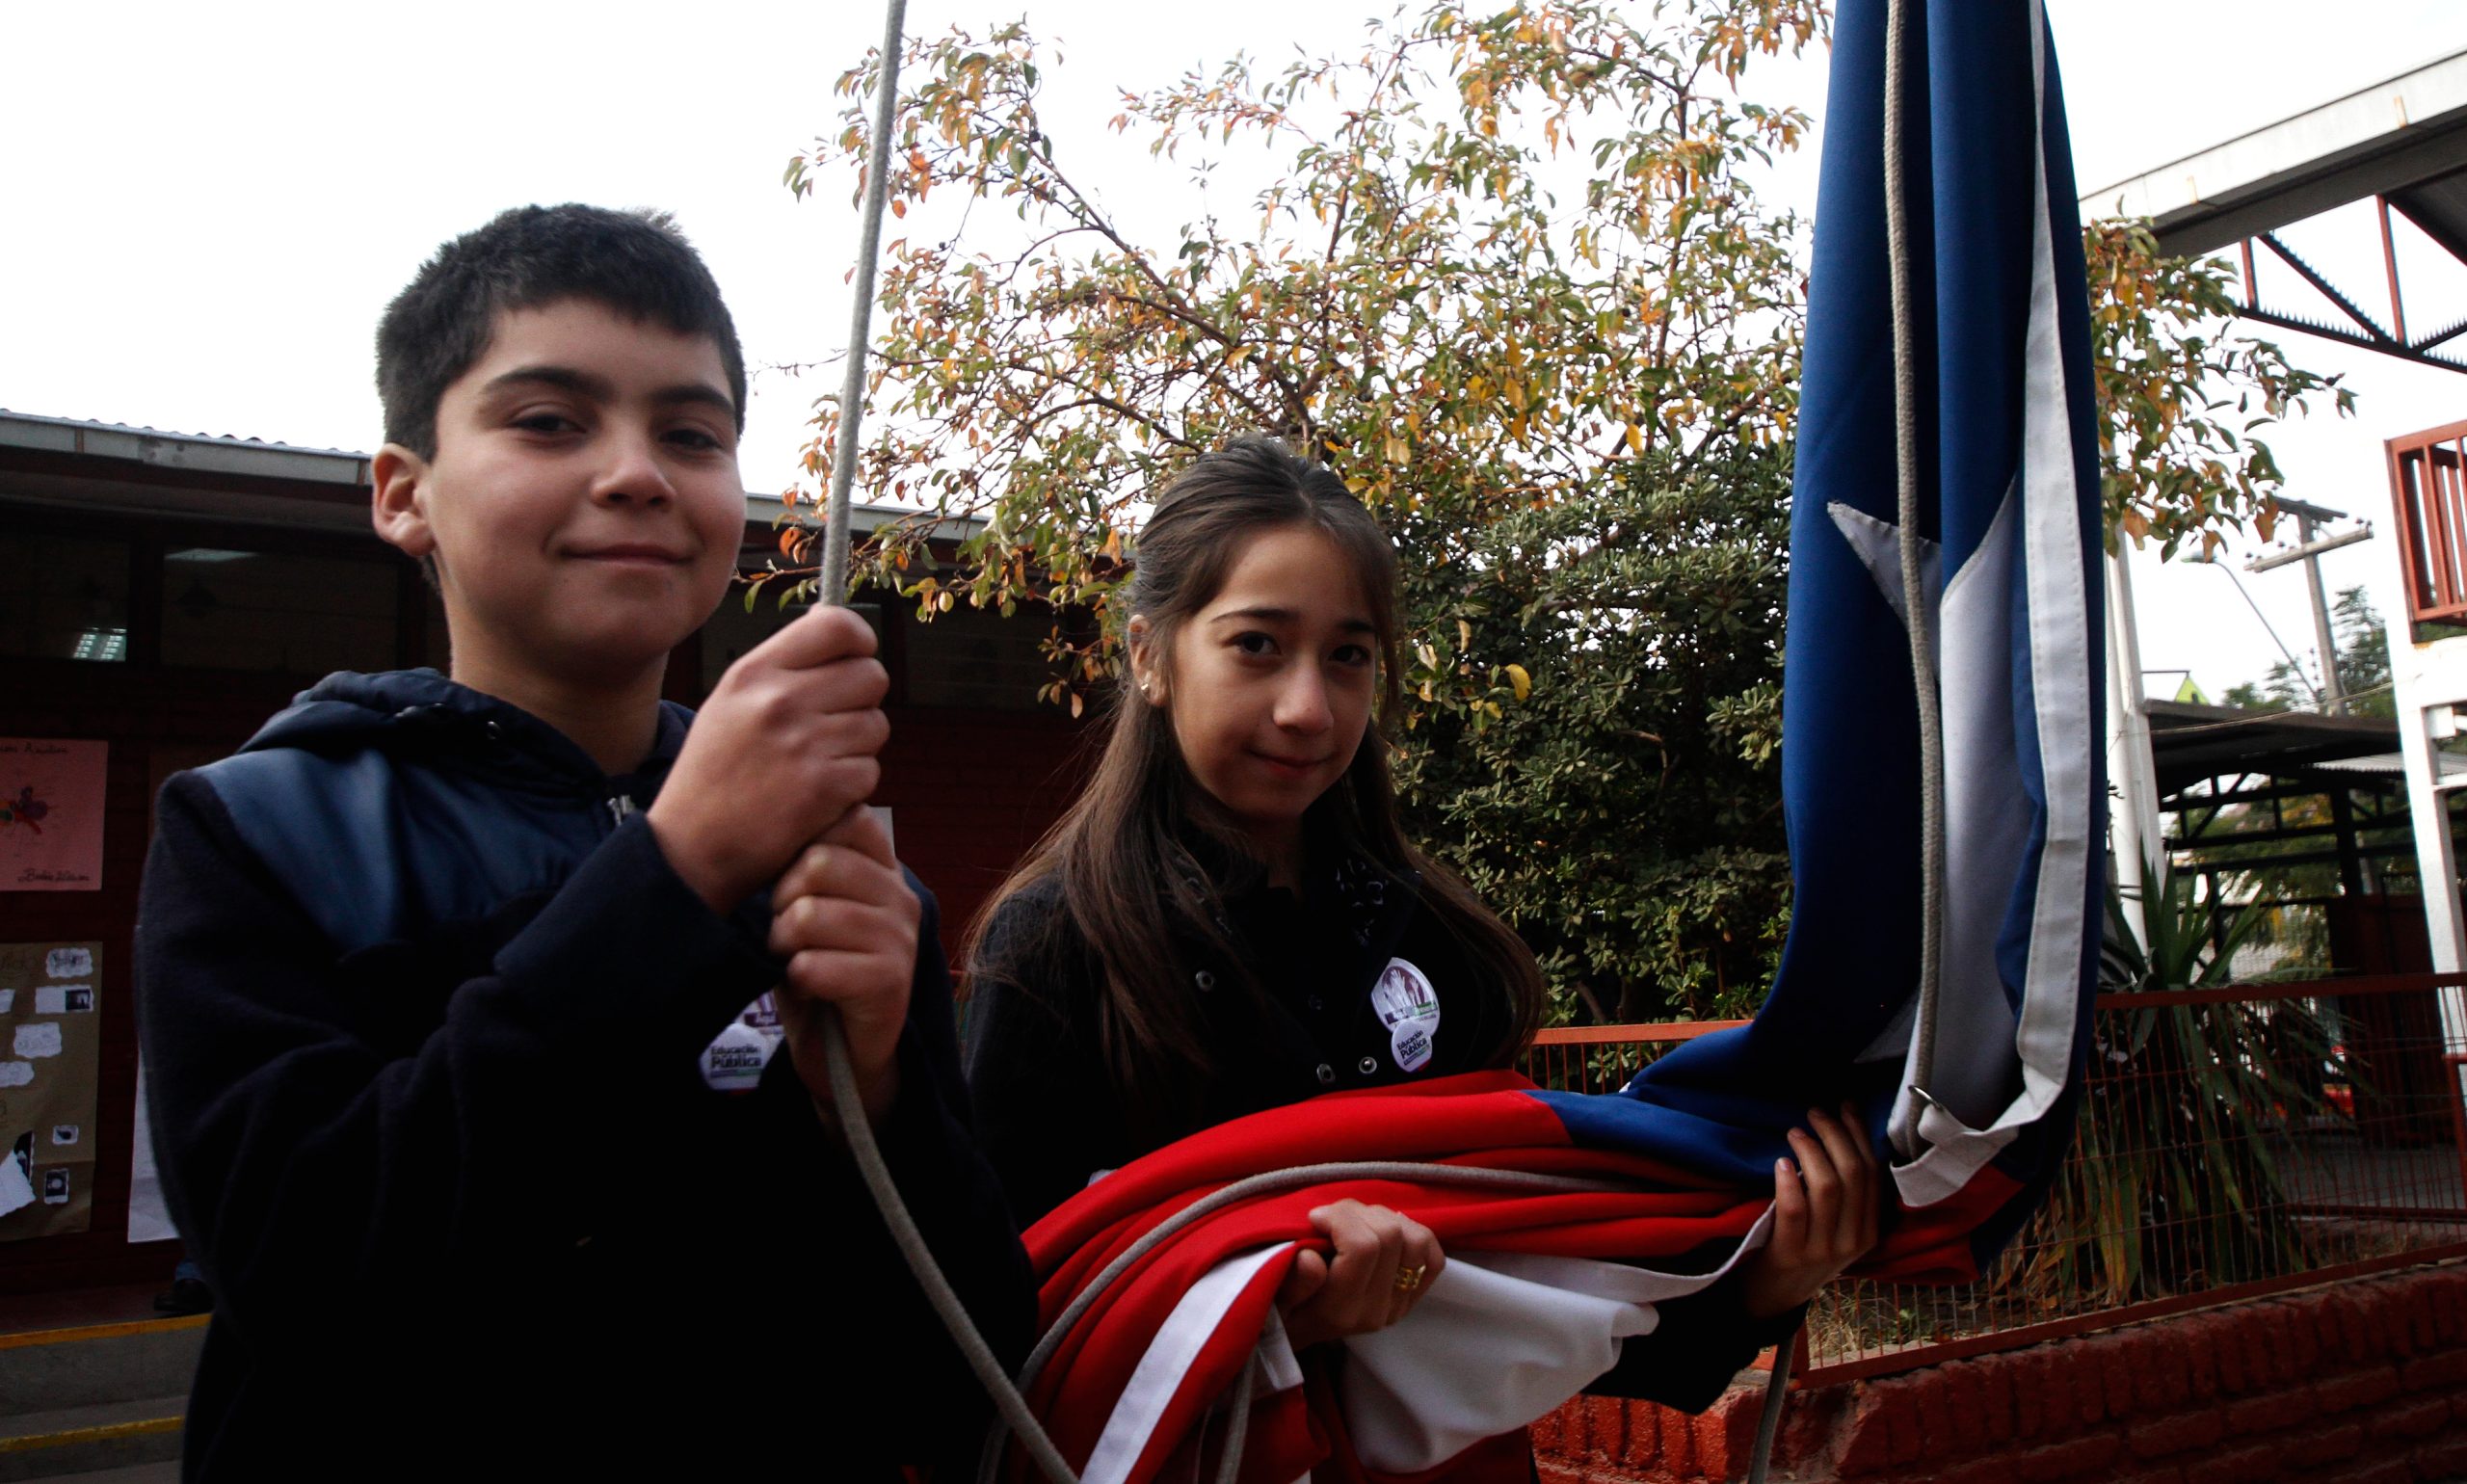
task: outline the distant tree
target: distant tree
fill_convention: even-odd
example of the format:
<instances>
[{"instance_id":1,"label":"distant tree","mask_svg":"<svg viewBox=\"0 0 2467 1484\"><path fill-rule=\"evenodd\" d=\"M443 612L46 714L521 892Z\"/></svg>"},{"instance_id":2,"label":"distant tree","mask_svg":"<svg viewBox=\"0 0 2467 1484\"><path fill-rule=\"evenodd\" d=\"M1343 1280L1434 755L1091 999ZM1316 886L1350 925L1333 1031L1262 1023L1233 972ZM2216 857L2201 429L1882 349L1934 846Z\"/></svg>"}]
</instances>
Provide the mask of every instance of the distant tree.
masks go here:
<instances>
[{"instance_id":1,"label":"distant tree","mask_svg":"<svg viewBox=\"0 0 2467 1484\"><path fill-rule=\"evenodd\" d=\"M2356 586L2340 591L2332 610L2339 677L2351 714L2389 718L2397 716L2395 699L2391 690L2392 673L2386 629L2364 586Z\"/></svg>"},{"instance_id":2,"label":"distant tree","mask_svg":"<svg viewBox=\"0 0 2467 1484\"><path fill-rule=\"evenodd\" d=\"M2396 715L2386 632L2364 586L2340 590L2331 610L2339 679L2349 714L2388 718ZM2221 704L2247 709L2276 711L2320 709L2321 700L2312 676L2285 660L2274 663L2260 682L2246 681L2223 693Z\"/></svg>"}]
</instances>

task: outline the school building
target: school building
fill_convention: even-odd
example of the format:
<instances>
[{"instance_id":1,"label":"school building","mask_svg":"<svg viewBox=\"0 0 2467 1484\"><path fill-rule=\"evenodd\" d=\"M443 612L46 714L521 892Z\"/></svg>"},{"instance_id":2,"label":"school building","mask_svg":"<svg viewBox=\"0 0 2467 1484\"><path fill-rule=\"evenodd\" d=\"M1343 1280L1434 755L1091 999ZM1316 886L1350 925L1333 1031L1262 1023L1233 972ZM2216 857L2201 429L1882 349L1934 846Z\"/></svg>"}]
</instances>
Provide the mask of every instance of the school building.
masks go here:
<instances>
[{"instance_id":1,"label":"school building","mask_svg":"<svg viewBox=\"0 0 2467 1484\"><path fill-rule=\"evenodd\" d=\"M228 754L294 695L330 672L445 665L442 611L414 568L370 529L367 455L0 411L0 1028L17 1040L0 1047L0 1155L30 1137L36 1200L0 1215L0 1299L167 1278L177 1245L129 1219L139 1072L130 952L153 797L168 775ZM1085 726L1037 698L1049 615L1025 610L1012 621L963 606L925 624L893 594L868 604L883 639L893 731L877 803L889 808L899 853L940 897L944 949L953 953L973 912L1065 805L1085 763ZM671 655L665 694L694 705L731 661L784 621L767 596L750 613L734 599ZM778 500L749 494L742 567L759 571L777 551ZM861 509L861 531L890 513Z\"/></svg>"}]
</instances>

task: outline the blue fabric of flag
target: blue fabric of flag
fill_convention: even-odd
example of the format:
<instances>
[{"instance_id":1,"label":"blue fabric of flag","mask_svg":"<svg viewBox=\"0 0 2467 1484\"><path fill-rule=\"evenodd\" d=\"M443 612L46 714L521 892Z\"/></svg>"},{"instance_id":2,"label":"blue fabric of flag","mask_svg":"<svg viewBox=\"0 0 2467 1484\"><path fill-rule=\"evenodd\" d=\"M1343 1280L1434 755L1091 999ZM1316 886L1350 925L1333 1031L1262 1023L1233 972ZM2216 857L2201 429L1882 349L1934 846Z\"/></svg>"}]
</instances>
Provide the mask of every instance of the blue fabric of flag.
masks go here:
<instances>
[{"instance_id":1,"label":"blue fabric of flag","mask_svg":"<svg viewBox=\"0 0 2467 1484\"><path fill-rule=\"evenodd\" d=\"M1750 1026L1696 1040L1652 1066L1620 1100L1552 1099L1577 1137L1650 1151L1745 1180L1765 1178L1803 1110L1851 1098L1901 1152L1895 1168L1903 1207L1940 1204L1990 1164L2022 1192L1981 1226L1975 1245L1982 1263L2025 1217L2067 1149L2090 1012L2105 877L2100 505L2082 245L2060 90L2042 6L2034 0L1908 0L1900 163L1910 250L1920 513L1915 533L1901 530L1897 479L1897 384L1886 199L1886 0L1844 0L1838 12L1816 229L1797 446L1786 658L1783 771L1794 886L1793 921L1768 999ZM1908 1061L1923 924L1920 729L1898 545L1915 537L1930 578L1919 599L1935 617L1943 714L1948 867L1934 1084L1917 1092Z\"/></svg>"}]
</instances>

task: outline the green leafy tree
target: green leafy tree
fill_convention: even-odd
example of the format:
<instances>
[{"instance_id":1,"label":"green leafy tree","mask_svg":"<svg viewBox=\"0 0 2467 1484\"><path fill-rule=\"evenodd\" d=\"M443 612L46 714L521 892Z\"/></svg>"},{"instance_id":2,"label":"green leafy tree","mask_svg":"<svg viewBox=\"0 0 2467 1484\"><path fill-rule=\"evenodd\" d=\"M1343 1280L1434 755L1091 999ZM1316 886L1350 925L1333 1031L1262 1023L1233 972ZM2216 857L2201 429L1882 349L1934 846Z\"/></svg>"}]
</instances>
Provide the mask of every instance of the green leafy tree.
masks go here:
<instances>
[{"instance_id":1,"label":"green leafy tree","mask_svg":"<svg viewBox=\"0 0 2467 1484\"><path fill-rule=\"evenodd\" d=\"M2278 513L2270 498L2284 481L2262 431L2326 399L2340 416L2352 412L2353 391L2295 364L2276 343L2248 333L2236 322L2238 273L2221 259L2163 256L2144 221L2111 219L2091 223L2084 234L2097 397L2106 452L2102 484L2110 540L2156 541L2168 558L2188 547L2207 556L2247 525L2269 540Z\"/></svg>"},{"instance_id":2,"label":"green leafy tree","mask_svg":"<svg viewBox=\"0 0 2467 1484\"><path fill-rule=\"evenodd\" d=\"M1761 997L1787 921L1788 866L1776 764L1791 463L1764 450L1738 449L1727 463L1631 460L1590 498L1514 513L1478 533L1478 578L1450 585L1443 573L1422 573L1423 599L1466 616L1466 649L1553 679L1491 714L1429 706L1400 749L1398 775L1427 837L1449 842L1451 856L1488 901L1515 903L1517 927L1590 1017L1617 1020L1747 1014Z\"/></svg>"},{"instance_id":3,"label":"green leafy tree","mask_svg":"<svg viewBox=\"0 0 2467 1484\"><path fill-rule=\"evenodd\" d=\"M922 611L1042 602L1108 617L1146 501L1184 461L1239 431L1272 430L1336 468L1394 535L1407 567L1408 695L1398 768L1415 823L1544 954L1569 1010L1629 1019L1745 1008L1775 947L1787 891L1775 769L1788 490L1804 297L1801 221L1757 199L1753 172L1798 143L1810 120L1741 91L1752 59L1820 43L1830 23L1819 0L1690 0L1655 7L1537 2L1476 14L1444 3L1368 26L1359 48L1272 67L1244 57L1124 97L1111 126L1204 181L1264 157L1271 174L1241 213L1142 233L1091 186L1079 146L1041 113L1043 45L1023 23L910 42L888 189L902 236L886 247L860 471L868 494L919 507L861 548L859 581L898 586ZM2187 331L2224 303L2202 269L2157 260L2131 227L2090 234L2101 309L2102 390L2118 459L2109 496L2135 532L2167 539L2257 516L2276 473L2250 430L2320 387L2270 351ZM862 171L873 65L843 76L844 130L788 164L792 191ZM1053 633L1050 698L1077 708L1113 672L1114 624ZM927 533L953 515L984 521L948 565L924 553ZM807 467L827 467L840 422L822 403Z\"/></svg>"}]
</instances>

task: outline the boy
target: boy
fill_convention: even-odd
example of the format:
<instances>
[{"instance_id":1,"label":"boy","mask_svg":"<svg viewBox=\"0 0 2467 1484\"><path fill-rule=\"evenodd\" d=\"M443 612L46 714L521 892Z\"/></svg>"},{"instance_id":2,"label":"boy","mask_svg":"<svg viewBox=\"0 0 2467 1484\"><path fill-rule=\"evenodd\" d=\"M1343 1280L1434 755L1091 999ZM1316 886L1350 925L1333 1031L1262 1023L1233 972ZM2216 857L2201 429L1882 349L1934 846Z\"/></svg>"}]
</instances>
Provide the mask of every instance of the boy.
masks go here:
<instances>
[{"instance_id":1,"label":"boy","mask_svg":"<svg viewBox=\"0 0 2467 1484\"><path fill-rule=\"evenodd\" d=\"M1026 1266L998 1190L968 1136L933 911L861 805L878 782L885 681L866 624L841 610L808 614L730 668L697 720L658 697L667 651L711 614L732 576L745 516L736 458L746 382L734 329L706 268L664 218L569 206L514 210L442 249L386 311L377 341L387 442L372 463L377 530L429 570L449 620L453 672L329 676L226 761L172 779L163 793L137 939L152 1122L170 1206L218 1298L188 1417L187 1478L494 1476L544 1467L589 1478L693 1459L698 1476L877 1478L972 1433L977 1390L890 1247L830 1120L812 1008L840 1005L871 1123L939 1259L998 1349L1021 1353L1032 1315ZM698 1053L777 982L788 1046L747 1093L706 1087ZM790 867L805 903L774 924L763 888Z\"/></svg>"}]
</instances>

